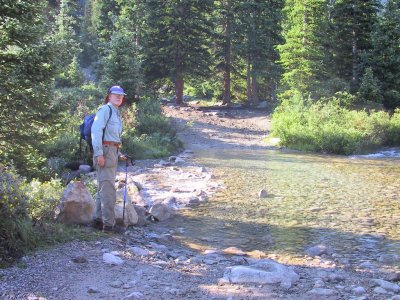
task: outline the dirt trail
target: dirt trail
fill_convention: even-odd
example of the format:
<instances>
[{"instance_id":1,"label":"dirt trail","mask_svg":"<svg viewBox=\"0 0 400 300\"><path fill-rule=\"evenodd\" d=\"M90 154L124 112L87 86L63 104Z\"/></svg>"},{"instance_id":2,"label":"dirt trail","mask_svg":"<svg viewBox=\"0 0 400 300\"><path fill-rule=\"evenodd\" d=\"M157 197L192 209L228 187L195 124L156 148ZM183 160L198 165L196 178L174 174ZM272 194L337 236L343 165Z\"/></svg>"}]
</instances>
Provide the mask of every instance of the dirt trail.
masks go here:
<instances>
[{"instance_id":1,"label":"dirt trail","mask_svg":"<svg viewBox=\"0 0 400 300\"><path fill-rule=\"evenodd\" d=\"M220 107L200 107L192 106L182 107L171 105L165 105L163 109L165 114L173 119L173 121L179 129L179 137L190 149L207 148L226 148L233 149L238 148L261 149L271 148L265 142L265 138L271 130L271 120L270 111L265 109L236 108Z\"/></svg>"}]
</instances>

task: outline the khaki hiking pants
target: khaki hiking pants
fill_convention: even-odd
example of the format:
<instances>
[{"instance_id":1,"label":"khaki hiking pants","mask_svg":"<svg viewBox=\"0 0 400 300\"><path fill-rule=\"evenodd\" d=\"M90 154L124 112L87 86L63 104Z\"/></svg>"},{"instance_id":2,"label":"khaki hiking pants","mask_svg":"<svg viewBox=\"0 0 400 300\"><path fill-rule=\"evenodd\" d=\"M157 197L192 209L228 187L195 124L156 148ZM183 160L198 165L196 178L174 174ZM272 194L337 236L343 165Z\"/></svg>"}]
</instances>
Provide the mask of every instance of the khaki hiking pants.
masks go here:
<instances>
[{"instance_id":1,"label":"khaki hiking pants","mask_svg":"<svg viewBox=\"0 0 400 300\"><path fill-rule=\"evenodd\" d=\"M116 191L115 186L116 172L118 161L118 149L113 145L103 145L103 154L105 159L105 163L104 167L100 167L97 165L97 161L96 157L93 157L94 166L97 172L97 176L98 190L96 198L96 209L94 218L98 220L102 220L103 225L110 226L115 226L115 214L114 209L116 201Z\"/></svg>"}]
</instances>

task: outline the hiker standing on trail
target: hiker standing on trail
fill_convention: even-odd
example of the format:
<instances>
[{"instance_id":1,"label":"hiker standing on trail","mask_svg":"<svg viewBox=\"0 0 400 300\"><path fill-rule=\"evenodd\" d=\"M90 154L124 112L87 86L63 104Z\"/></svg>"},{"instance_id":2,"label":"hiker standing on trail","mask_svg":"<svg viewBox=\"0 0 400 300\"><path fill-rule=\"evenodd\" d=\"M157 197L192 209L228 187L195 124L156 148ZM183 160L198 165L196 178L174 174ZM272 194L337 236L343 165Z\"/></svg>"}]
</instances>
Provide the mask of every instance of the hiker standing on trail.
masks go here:
<instances>
[{"instance_id":1,"label":"hiker standing on trail","mask_svg":"<svg viewBox=\"0 0 400 300\"><path fill-rule=\"evenodd\" d=\"M112 86L109 90L105 100L105 104L97 111L91 130L91 134L93 149L93 161L97 174L98 190L96 198L96 210L94 220L95 227L102 228L104 232L115 231L115 216L114 209L116 201L116 191L115 187L116 171L118 163L118 158L126 160L126 157L121 154L119 150L121 143L122 123L118 109L125 101L126 94L120 86Z\"/></svg>"}]
</instances>

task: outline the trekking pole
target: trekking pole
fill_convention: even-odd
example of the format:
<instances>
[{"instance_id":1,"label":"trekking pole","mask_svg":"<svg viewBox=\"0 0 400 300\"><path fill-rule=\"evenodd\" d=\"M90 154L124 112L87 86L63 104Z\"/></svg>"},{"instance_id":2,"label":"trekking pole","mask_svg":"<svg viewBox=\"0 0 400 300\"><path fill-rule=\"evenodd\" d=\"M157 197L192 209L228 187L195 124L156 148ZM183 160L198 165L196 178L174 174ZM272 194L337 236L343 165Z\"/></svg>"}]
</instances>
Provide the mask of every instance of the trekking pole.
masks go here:
<instances>
[{"instance_id":1,"label":"trekking pole","mask_svg":"<svg viewBox=\"0 0 400 300\"><path fill-rule=\"evenodd\" d=\"M125 155L124 155L127 159L126 158L125 169L125 186L124 193L123 210L123 216L122 220L125 225L125 217L124 219L125 211L126 200L127 190L127 178L128 166L128 162L130 159L132 166L134 165L133 158L129 156Z\"/></svg>"}]
</instances>

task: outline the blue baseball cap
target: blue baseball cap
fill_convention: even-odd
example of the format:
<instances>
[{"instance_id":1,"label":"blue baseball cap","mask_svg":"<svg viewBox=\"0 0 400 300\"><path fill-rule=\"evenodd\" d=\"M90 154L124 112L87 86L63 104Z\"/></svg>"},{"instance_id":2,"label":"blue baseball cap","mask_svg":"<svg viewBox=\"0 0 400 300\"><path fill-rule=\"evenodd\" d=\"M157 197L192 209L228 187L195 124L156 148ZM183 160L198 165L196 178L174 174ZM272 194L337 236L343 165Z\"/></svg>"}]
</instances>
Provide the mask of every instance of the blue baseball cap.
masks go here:
<instances>
[{"instance_id":1,"label":"blue baseball cap","mask_svg":"<svg viewBox=\"0 0 400 300\"><path fill-rule=\"evenodd\" d=\"M113 86L109 89L108 93L110 94L125 95L126 95L126 94L123 89L122 87L118 86Z\"/></svg>"}]
</instances>

